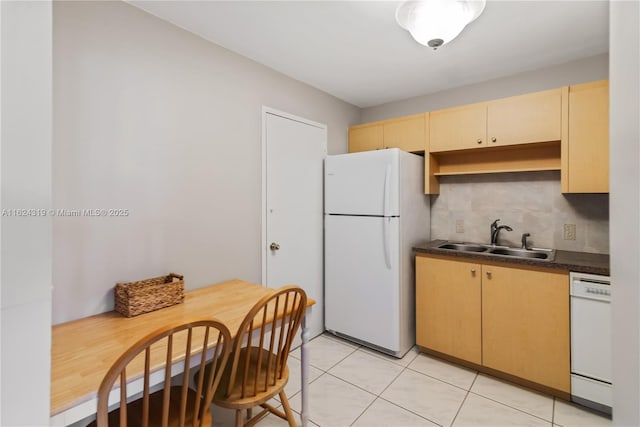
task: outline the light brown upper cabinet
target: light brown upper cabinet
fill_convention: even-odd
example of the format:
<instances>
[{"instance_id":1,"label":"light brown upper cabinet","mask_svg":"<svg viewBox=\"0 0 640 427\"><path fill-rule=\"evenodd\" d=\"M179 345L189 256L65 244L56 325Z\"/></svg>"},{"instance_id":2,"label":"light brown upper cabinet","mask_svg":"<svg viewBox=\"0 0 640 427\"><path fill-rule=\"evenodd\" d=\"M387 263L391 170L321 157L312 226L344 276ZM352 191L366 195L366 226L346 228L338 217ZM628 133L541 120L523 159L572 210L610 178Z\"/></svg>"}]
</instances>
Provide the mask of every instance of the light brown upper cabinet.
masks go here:
<instances>
[{"instance_id":1,"label":"light brown upper cabinet","mask_svg":"<svg viewBox=\"0 0 640 427\"><path fill-rule=\"evenodd\" d=\"M603 80L440 110L427 113L353 126L349 130L349 152L397 147L410 152L425 152L425 194L439 194L439 176L470 174L561 170L561 188L563 193L607 193L609 189L609 108L608 81Z\"/></svg>"},{"instance_id":2,"label":"light brown upper cabinet","mask_svg":"<svg viewBox=\"0 0 640 427\"><path fill-rule=\"evenodd\" d=\"M607 80L569 86L568 117L568 134L566 146L563 153L562 193L609 193L609 85Z\"/></svg>"},{"instance_id":3,"label":"light brown upper cabinet","mask_svg":"<svg viewBox=\"0 0 640 427\"><path fill-rule=\"evenodd\" d=\"M541 142L560 141L562 136L562 89L556 89L495 100L488 103L488 110L487 133L489 146L498 146L522 144Z\"/></svg>"},{"instance_id":4,"label":"light brown upper cabinet","mask_svg":"<svg viewBox=\"0 0 640 427\"><path fill-rule=\"evenodd\" d=\"M425 114L410 116L390 120L383 122L383 142L384 148L398 148L405 151L412 152L424 152L426 147L426 143L425 139L427 130L425 123Z\"/></svg>"},{"instance_id":5,"label":"light brown upper cabinet","mask_svg":"<svg viewBox=\"0 0 640 427\"><path fill-rule=\"evenodd\" d=\"M436 111L430 113L430 126L429 128L430 136L429 140L430 152L436 152L460 150L486 146L486 129L487 113L486 104L475 104L443 110Z\"/></svg>"},{"instance_id":6,"label":"light brown upper cabinet","mask_svg":"<svg viewBox=\"0 0 640 427\"><path fill-rule=\"evenodd\" d=\"M431 112L430 117L430 152L443 152L488 147L493 147L552 141L560 141L562 137L562 89L555 89L546 91L500 99L487 102Z\"/></svg>"},{"instance_id":7,"label":"light brown upper cabinet","mask_svg":"<svg viewBox=\"0 0 640 427\"><path fill-rule=\"evenodd\" d=\"M388 148L398 148L405 151L412 152L424 152L426 149L426 138L428 134L427 125L427 113L420 114L382 121L353 126L349 128L349 152L353 152L373 150Z\"/></svg>"},{"instance_id":8,"label":"light brown upper cabinet","mask_svg":"<svg viewBox=\"0 0 640 427\"><path fill-rule=\"evenodd\" d=\"M373 124L366 124L349 127L349 152L356 152L383 149L383 127L381 123L377 123Z\"/></svg>"}]
</instances>

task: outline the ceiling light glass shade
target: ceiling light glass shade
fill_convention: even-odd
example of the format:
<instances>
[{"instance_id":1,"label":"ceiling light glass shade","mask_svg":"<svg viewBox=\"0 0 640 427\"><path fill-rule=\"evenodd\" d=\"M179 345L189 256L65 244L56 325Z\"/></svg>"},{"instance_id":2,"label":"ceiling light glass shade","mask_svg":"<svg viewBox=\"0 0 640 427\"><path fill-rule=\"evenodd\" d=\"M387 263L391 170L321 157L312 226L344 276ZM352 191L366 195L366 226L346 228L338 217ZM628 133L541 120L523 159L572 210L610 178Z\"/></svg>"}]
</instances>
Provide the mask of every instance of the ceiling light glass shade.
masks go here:
<instances>
[{"instance_id":1,"label":"ceiling light glass shade","mask_svg":"<svg viewBox=\"0 0 640 427\"><path fill-rule=\"evenodd\" d=\"M418 1L406 1L399 6L396 11L396 20L401 27L409 31L415 40L420 44L436 48L449 42L459 35L468 24L478 18L485 8L486 0L422 0Z\"/></svg>"}]
</instances>

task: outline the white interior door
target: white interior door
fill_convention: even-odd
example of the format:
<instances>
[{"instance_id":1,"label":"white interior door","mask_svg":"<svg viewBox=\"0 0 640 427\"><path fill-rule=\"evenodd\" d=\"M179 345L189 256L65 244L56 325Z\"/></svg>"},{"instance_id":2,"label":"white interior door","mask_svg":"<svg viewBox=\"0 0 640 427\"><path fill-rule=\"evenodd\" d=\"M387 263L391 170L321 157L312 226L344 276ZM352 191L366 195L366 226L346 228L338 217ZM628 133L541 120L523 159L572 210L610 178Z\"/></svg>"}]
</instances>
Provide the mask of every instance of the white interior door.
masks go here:
<instances>
[{"instance_id":1,"label":"white interior door","mask_svg":"<svg viewBox=\"0 0 640 427\"><path fill-rule=\"evenodd\" d=\"M299 285L305 290L309 298L313 298L317 303L308 314L307 323L311 338L324 332L323 230L323 161L327 152L326 126L265 108L263 112L263 209L263 281L268 287L275 288L289 284Z\"/></svg>"}]
</instances>

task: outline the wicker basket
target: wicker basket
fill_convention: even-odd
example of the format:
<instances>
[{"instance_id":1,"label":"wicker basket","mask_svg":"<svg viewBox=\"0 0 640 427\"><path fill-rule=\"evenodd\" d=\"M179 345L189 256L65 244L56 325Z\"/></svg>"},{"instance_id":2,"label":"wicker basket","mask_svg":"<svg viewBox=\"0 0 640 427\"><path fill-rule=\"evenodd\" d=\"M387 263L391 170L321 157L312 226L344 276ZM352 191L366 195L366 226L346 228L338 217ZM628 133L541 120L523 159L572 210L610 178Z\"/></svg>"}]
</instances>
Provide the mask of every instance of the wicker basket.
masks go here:
<instances>
[{"instance_id":1,"label":"wicker basket","mask_svg":"<svg viewBox=\"0 0 640 427\"><path fill-rule=\"evenodd\" d=\"M131 317L183 302L184 300L184 283L183 276L173 273L168 274L170 275L157 277L135 282L123 283L117 283L114 290L115 302L115 310L123 315L127 317Z\"/></svg>"}]
</instances>

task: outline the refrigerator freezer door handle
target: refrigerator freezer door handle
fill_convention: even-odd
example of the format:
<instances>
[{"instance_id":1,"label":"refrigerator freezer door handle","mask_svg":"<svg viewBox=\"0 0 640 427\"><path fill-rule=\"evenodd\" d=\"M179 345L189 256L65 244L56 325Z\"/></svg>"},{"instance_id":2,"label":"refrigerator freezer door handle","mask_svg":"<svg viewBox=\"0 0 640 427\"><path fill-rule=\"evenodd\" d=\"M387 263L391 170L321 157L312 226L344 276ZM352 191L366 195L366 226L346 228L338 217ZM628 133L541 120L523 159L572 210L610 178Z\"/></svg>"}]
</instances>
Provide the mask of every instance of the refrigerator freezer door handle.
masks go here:
<instances>
[{"instance_id":1,"label":"refrigerator freezer door handle","mask_svg":"<svg viewBox=\"0 0 640 427\"><path fill-rule=\"evenodd\" d=\"M387 268L391 269L390 249L389 246L390 242L390 238L389 234L390 230L389 224L392 219L387 217L383 219L383 236L384 242L383 246L385 261Z\"/></svg>"},{"instance_id":2,"label":"refrigerator freezer door handle","mask_svg":"<svg viewBox=\"0 0 640 427\"><path fill-rule=\"evenodd\" d=\"M383 192L383 216L389 216L389 204L390 202L389 197L391 172L391 165L387 165L385 173L385 180Z\"/></svg>"}]
</instances>

